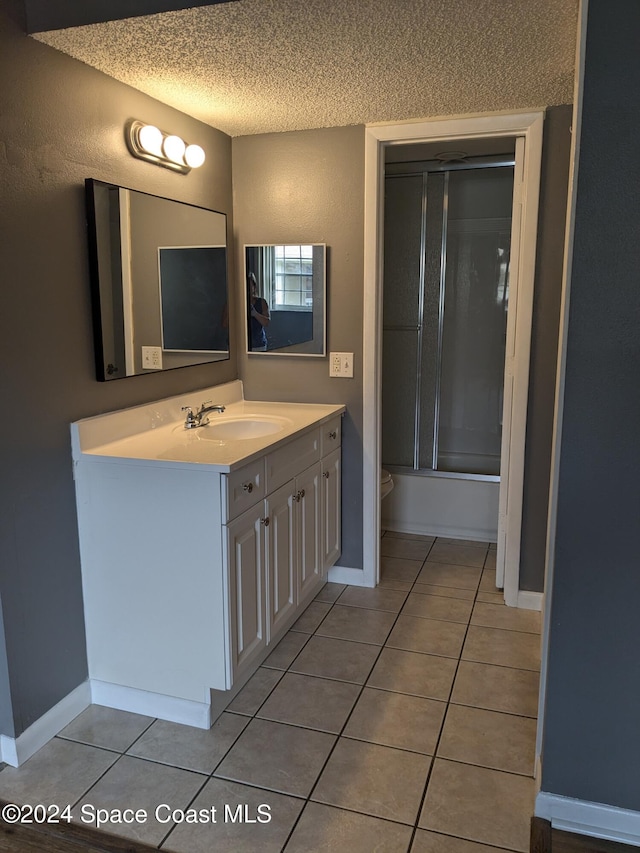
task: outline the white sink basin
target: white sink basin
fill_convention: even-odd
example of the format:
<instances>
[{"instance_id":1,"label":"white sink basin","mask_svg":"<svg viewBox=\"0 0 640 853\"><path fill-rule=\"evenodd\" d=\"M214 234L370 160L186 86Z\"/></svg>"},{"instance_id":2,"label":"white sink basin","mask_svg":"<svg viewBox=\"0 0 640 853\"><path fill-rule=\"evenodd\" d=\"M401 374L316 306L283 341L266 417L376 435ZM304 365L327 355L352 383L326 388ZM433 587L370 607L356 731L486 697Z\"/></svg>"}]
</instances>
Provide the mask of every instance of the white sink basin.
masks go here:
<instances>
[{"instance_id":1,"label":"white sink basin","mask_svg":"<svg viewBox=\"0 0 640 853\"><path fill-rule=\"evenodd\" d=\"M288 418L282 418L263 416L240 416L215 420L210 420L208 424L187 430L182 426L173 429L189 441L198 440L225 441L231 441L255 439L277 434L292 424Z\"/></svg>"},{"instance_id":2,"label":"white sink basin","mask_svg":"<svg viewBox=\"0 0 640 853\"><path fill-rule=\"evenodd\" d=\"M197 428L198 438L202 439L225 440L232 440L253 439L275 434L283 430L287 424L285 420L274 420L262 418L235 418L217 422L211 422L203 427Z\"/></svg>"}]
</instances>

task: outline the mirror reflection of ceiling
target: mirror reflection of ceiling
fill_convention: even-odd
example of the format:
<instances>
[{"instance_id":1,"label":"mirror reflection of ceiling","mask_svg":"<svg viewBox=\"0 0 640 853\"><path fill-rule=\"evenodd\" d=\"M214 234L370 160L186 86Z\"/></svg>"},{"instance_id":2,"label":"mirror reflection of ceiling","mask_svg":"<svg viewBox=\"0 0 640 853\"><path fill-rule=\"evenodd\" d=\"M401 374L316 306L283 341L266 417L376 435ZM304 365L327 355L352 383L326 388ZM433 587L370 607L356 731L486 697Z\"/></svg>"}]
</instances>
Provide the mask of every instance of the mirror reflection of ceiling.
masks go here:
<instances>
[{"instance_id":1,"label":"mirror reflection of ceiling","mask_svg":"<svg viewBox=\"0 0 640 853\"><path fill-rule=\"evenodd\" d=\"M240 0L41 33L34 37L232 136L503 110L531 109L572 102L578 0L388 0Z\"/></svg>"}]
</instances>

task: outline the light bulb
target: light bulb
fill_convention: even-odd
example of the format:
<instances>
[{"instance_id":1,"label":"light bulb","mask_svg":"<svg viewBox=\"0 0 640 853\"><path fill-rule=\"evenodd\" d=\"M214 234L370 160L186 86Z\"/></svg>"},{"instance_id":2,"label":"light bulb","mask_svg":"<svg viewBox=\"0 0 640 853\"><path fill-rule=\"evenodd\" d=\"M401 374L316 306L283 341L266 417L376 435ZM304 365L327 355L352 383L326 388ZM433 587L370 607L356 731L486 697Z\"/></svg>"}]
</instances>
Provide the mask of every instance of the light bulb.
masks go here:
<instances>
[{"instance_id":1,"label":"light bulb","mask_svg":"<svg viewBox=\"0 0 640 853\"><path fill-rule=\"evenodd\" d=\"M162 142L163 136L161 132L157 127L149 125L143 125L138 132L138 140L141 147L146 152L158 157L162 157Z\"/></svg>"},{"instance_id":2,"label":"light bulb","mask_svg":"<svg viewBox=\"0 0 640 853\"><path fill-rule=\"evenodd\" d=\"M187 146L184 155L184 159L187 165L192 168L198 168L205 162L205 152L199 145L191 144Z\"/></svg>"},{"instance_id":3,"label":"light bulb","mask_svg":"<svg viewBox=\"0 0 640 853\"><path fill-rule=\"evenodd\" d=\"M169 160L178 165L184 165L185 143L179 136L173 135L169 135L164 140L162 147L165 155Z\"/></svg>"}]
</instances>

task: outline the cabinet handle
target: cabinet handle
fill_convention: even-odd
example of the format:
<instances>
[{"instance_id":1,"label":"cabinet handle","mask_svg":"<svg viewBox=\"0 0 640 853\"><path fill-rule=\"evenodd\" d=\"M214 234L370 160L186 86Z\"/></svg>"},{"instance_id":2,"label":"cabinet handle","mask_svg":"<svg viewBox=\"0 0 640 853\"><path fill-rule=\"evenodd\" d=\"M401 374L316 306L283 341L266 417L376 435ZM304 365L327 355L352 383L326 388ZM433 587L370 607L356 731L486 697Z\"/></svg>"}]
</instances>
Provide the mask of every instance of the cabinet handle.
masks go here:
<instances>
[{"instance_id":1,"label":"cabinet handle","mask_svg":"<svg viewBox=\"0 0 640 853\"><path fill-rule=\"evenodd\" d=\"M329 438L335 440L337 436L337 431L335 430L328 433Z\"/></svg>"},{"instance_id":2,"label":"cabinet handle","mask_svg":"<svg viewBox=\"0 0 640 853\"><path fill-rule=\"evenodd\" d=\"M323 476L326 480L327 479L330 477L330 473L327 469L327 471L323 472Z\"/></svg>"},{"instance_id":3,"label":"cabinet handle","mask_svg":"<svg viewBox=\"0 0 640 853\"><path fill-rule=\"evenodd\" d=\"M253 484L252 482L248 482L243 485L243 490L248 493L250 494L253 490Z\"/></svg>"},{"instance_id":4,"label":"cabinet handle","mask_svg":"<svg viewBox=\"0 0 640 853\"><path fill-rule=\"evenodd\" d=\"M305 494L305 490L303 488L298 494L300 499L304 498Z\"/></svg>"},{"instance_id":5,"label":"cabinet handle","mask_svg":"<svg viewBox=\"0 0 640 853\"><path fill-rule=\"evenodd\" d=\"M261 525L262 523L265 527L269 526L270 521L269 517L265 517L267 518L261 518Z\"/></svg>"}]
</instances>

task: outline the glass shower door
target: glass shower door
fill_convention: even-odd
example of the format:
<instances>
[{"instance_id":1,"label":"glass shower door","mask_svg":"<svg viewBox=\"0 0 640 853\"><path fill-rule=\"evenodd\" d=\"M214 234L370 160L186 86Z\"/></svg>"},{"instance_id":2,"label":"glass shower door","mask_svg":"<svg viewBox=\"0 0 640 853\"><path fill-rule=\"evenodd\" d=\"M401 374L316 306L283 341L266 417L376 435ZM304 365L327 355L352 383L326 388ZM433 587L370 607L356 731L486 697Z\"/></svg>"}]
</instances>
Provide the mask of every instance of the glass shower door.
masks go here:
<instances>
[{"instance_id":1,"label":"glass shower door","mask_svg":"<svg viewBox=\"0 0 640 853\"><path fill-rule=\"evenodd\" d=\"M508 288L513 167L451 169L387 176L385 183L385 253L383 323L383 464L424 473L432 471L489 476L499 476Z\"/></svg>"},{"instance_id":2,"label":"glass shower door","mask_svg":"<svg viewBox=\"0 0 640 853\"><path fill-rule=\"evenodd\" d=\"M419 398L420 354L422 339L421 321L423 292L424 214L425 207L423 174L409 174L386 180L385 194L384 300L383 309L383 354L382 401L383 415L382 454L386 465L415 468L418 426L416 402Z\"/></svg>"},{"instance_id":3,"label":"glass shower door","mask_svg":"<svg viewBox=\"0 0 640 853\"><path fill-rule=\"evenodd\" d=\"M508 292L508 280L513 182L513 169L508 167L450 172L448 182L448 206L444 282L444 307L441 357L437 455L437 469L443 471L499 475L502 428L502 412Z\"/></svg>"}]
</instances>

